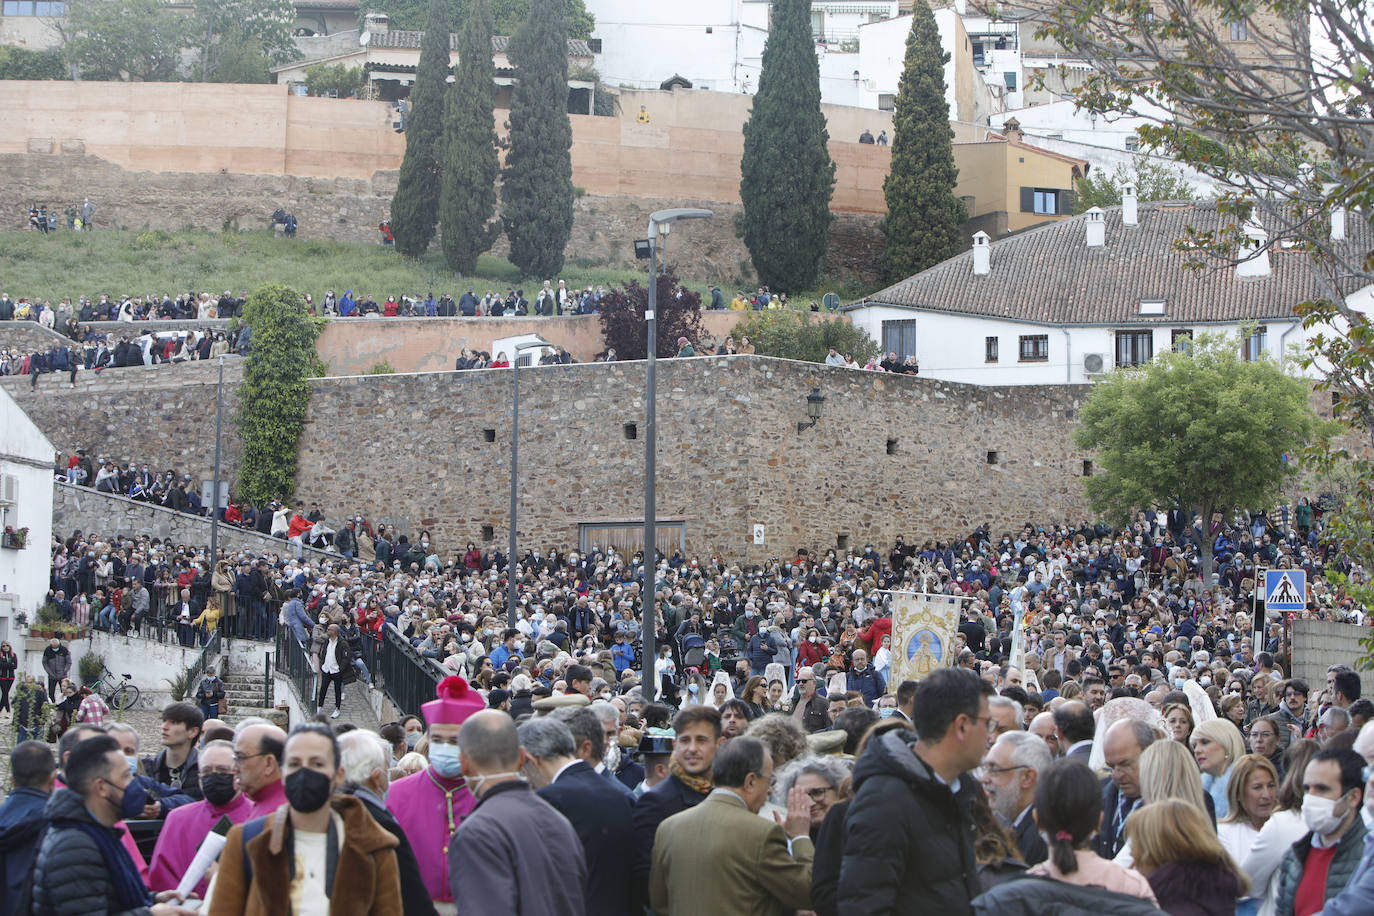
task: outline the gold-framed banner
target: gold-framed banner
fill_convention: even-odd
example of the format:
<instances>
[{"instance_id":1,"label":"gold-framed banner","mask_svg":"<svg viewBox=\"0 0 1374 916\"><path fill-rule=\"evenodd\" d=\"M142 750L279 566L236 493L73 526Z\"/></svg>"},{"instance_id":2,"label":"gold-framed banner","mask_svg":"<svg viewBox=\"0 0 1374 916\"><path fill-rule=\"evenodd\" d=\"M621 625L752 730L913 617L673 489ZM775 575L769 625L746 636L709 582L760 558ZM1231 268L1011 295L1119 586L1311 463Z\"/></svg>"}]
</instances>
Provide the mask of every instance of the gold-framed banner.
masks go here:
<instances>
[{"instance_id":1,"label":"gold-framed banner","mask_svg":"<svg viewBox=\"0 0 1374 916\"><path fill-rule=\"evenodd\" d=\"M892 673L889 683L898 684L905 680L919 681L937 669L954 664L956 649L955 638L965 597L940 594L892 592L894 650L891 663Z\"/></svg>"}]
</instances>

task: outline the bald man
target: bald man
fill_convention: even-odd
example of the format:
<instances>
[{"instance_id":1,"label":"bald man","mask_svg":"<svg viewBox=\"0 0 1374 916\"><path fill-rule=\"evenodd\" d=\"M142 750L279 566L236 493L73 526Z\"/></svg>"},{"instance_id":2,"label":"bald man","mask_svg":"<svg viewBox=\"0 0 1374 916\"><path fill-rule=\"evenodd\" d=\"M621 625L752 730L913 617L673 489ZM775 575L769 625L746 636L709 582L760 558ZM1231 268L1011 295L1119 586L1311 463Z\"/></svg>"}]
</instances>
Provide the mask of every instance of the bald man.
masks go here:
<instances>
[{"instance_id":1,"label":"bald man","mask_svg":"<svg viewBox=\"0 0 1374 916\"><path fill-rule=\"evenodd\" d=\"M241 729L234 739L234 760L241 790L253 804L248 820L275 812L286 800L282 779L281 764L287 736L283 730L271 724L253 724Z\"/></svg>"},{"instance_id":2,"label":"bald man","mask_svg":"<svg viewBox=\"0 0 1374 916\"><path fill-rule=\"evenodd\" d=\"M1028 728L1028 732L1043 739L1054 757L1061 757L1062 751L1059 740L1059 736L1052 712L1041 712L1033 718Z\"/></svg>"}]
</instances>

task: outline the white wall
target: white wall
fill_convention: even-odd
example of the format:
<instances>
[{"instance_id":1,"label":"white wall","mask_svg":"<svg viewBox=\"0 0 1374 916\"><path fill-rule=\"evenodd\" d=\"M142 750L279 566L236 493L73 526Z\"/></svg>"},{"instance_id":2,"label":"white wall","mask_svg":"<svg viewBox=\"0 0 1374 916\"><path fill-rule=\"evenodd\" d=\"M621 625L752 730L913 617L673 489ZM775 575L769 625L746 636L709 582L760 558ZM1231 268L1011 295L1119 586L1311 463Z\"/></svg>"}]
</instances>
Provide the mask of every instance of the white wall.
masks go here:
<instances>
[{"instance_id":1,"label":"white wall","mask_svg":"<svg viewBox=\"0 0 1374 916\"><path fill-rule=\"evenodd\" d=\"M16 505L0 508L0 527L29 528L27 546L21 550L0 548L0 640L17 636L12 619L15 614L23 611L31 622L46 596L49 580L49 551L52 534L53 471L54 447L7 393L0 390L0 497L4 497L3 478L7 474L15 479Z\"/></svg>"},{"instance_id":2,"label":"white wall","mask_svg":"<svg viewBox=\"0 0 1374 916\"><path fill-rule=\"evenodd\" d=\"M768 0L656 0L650 4L639 0L586 0L586 7L597 19L593 37L603 39L603 50L598 62L601 78L607 85L654 89L676 73L692 81L694 87L730 92L756 92L768 20Z\"/></svg>"},{"instance_id":3,"label":"white wall","mask_svg":"<svg viewBox=\"0 0 1374 916\"><path fill-rule=\"evenodd\" d=\"M167 680L183 675L199 656L201 648L184 648L177 644L164 644L144 639L123 637L92 629L87 638L66 642L72 657L72 668L69 676L75 681L79 678L79 659L91 650L104 656L106 666L118 681L126 672L140 689L140 707L154 709L170 700L170 688ZM42 666L42 653L49 640L29 638L21 641L27 650L21 660L22 671L33 674L46 689L46 678Z\"/></svg>"},{"instance_id":4,"label":"white wall","mask_svg":"<svg viewBox=\"0 0 1374 916\"><path fill-rule=\"evenodd\" d=\"M1039 138L1058 134L1058 139L1121 151L1127 151L1127 140L1135 138L1138 127L1167 120L1168 112L1138 99L1134 106L1147 116L1120 115L1115 113L1095 114L1087 109L1077 109L1074 101L1064 100L1026 108L1010 109L991 117L991 126L1001 129L1009 118L1016 118L1025 134Z\"/></svg>"},{"instance_id":5,"label":"white wall","mask_svg":"<svg viewBox=\"0 0 1374 916\"><path fill-rule=\"evenodd\" d=\"M871 305L848 312L853 323L881 343L883 321L916 320L916 351L922 375L953 382L986 385L1026 385L1083 384L1093 381L1083 364L1087 354L1101 354L1106 371L1113 367L1115 356L1115 332L1132 327L1067 327L992 319L950 313ZM1266 321L1266 352L1277 360L1290 345L1302 345L1308 339L1296 321ZM1240 326L1179 324L1153 327L1152 352L1157 355L1171 349L1173 330L1186 328L1195 334L1233 335ZM1048 360L1022 363L1019 358L1021 336L1040 335L1048 336ZM985 360L986 337L998 337L998 362L990 363Z\"/></svg>"}]
</instances>

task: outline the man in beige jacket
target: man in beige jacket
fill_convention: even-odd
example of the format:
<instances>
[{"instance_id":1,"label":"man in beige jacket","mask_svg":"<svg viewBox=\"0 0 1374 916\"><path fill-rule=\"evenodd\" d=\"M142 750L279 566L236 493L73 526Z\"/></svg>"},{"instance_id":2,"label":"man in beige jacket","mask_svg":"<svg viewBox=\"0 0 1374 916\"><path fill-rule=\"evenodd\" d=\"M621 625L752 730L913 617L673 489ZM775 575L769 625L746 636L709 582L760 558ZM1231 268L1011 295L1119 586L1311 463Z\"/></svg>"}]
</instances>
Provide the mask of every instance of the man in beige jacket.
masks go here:
<instances>
[{"instance_id":1,"label":"man in beige jacket","mask_svg":"<svg viewBox=\"0 0 1374 916\"><path fill-rule=\"evenodd\" d=\"M713 764L714 789L702 803L668 818L657 828L650 881L650 905L661 916L679 916L691 913L733 913L754 916L780 916L784 911L809 909L813 848L809 835L809 800L802 788L794 787L789 795L786 821L772 822L757 816L769 793L774 765L764 744L753 737L739 737L726 742L717 753Z\"/></svg>"}]
</instances>

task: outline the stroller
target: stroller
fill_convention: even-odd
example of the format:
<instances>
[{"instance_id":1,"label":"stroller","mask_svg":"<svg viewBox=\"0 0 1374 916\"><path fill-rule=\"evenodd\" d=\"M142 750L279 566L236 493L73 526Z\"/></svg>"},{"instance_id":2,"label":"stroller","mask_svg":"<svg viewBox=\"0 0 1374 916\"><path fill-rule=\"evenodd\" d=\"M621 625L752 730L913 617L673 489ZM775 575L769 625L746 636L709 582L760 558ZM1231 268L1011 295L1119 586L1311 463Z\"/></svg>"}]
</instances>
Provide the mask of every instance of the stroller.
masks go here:
<instances>
[{"instance_id":1,"label":"stroller","mask_svg":"<svg viewBox=\"0 0 1374 916\"><path fill-rule=\"evenodd\" d=\"M705 639L699 634L690 633L684 635L681 640L680 650L683 670L691 667L704 668L706 662Z\"/></svg>"}]
</instances>

